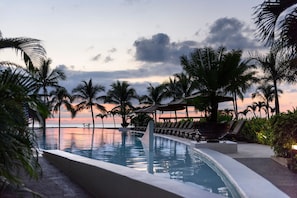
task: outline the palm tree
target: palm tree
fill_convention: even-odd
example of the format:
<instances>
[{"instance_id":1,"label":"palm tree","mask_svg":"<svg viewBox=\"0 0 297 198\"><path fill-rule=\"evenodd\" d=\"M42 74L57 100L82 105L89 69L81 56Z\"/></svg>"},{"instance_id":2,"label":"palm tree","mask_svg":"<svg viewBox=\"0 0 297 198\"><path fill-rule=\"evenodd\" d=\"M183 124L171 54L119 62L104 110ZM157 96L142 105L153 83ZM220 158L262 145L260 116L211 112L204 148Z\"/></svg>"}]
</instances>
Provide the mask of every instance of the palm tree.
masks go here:
<instances>
[{"instance_id":1,"label":"palm tree","mask_svg":"<svg viewBox=\"0 0 297 198\"><path fill-rule=\"evenodd\" d=\"M59 87L59 80L63 80L67 79L63 71L57 68L56 68L52 70L50 68L50 64L52 63L51 59L46 59L48 60L43 60L41 66L34 73L37 80L37 82L39 86L37 90L38 92L40 89L42 93L40 95L42 96L44 104L47 105L49 109L51 108L49 103L49 99L48 88L55 88ZM42 123L43 133L45 136L46 128L46 118L48 117L42 117Z\"/></svg>"},{"instance_id":2,"label":"palm tree","mask_svg":"<svg viewBox=\"0 0 297 198\"><path fill-rule=\"evenodd\" d=\"M229 73L228 76L232 76L229 83L226 88L226 90L232 94L233 98L233 103L235 115L235 119L238 119L238 111L237 98L241 99L243 101L244 97L244 93L252 86L252 84L258 81L259 80L255 77L256 71L253 71L254 67L247 64L247 61L241 61L242 54L242 50L231 50L233 51L227 53L225 56L225 66L223 66L230 69L228 69Z\"/></svg>"},{"instance_id":3,"label":"palm tree","mask_svg":"<svg viewBox=\"0 0 297 198\"><path fill-rule=\"evenodd\" d=\"M101 118L103 129L104 127L104 125L103 118L108 116L107 115L106 113L103 114L99 113L101 114L97 114L96 117L100 117Z\"/></svg>"},{"instance_id":4,"label":"palm tree","mask_svg":"<svg viewBox=\"0 0 297 198\"><path fill-rule=\"evenodd\" d=\"M114 110L112 110L108 112L108 113L112 115L113 119L114 127L116 127L115 119L114 116L119 113L116 109Z\"/></svg>"},{"instance_id":5,"label":"palm tree","mask_svg":"<svg viewBox=\"0 0 297 198\"><path fill-rule=\"evenodd\" d=\"M45 50L41 44L40 40L36 39L23 37L11 38L3 38L1 32L0 33L0 50L3 49L9 49L7 48L15 49L18 53L19 51L27 67L30 71L34 70L36 66L40 64L41 60L45 58L46 51ZM13 63L8 61L0 61L0 65L17 65Z\"/></svg>"},{"instance_id":6,"label":"palm tree","mask_svg":"<svg viewBox=\"0 0 297 198\"><path fill-rule=\"evenodd\" d=\"M225 59L226 49L222 47L215 50L214 49L205 47L206 48L200 48L191 53L189 57L185 56L181 56L181 64L183 68L188 74L192 76L196 87L199 91L200 96L198 99L200 104L204 102L204 109L210 108L210 114L209 121L213 122L217 122L218 112L218 103L220 102L220 98L225 97L227 92L225 89L229 85L232 78L230 70L229 72L230 67L225 67Z\"/></svg>"},{"instance_id":7,"label":"palm tree","mask_svg":"<svg viewBox=\"0 0 297 198\"><path fill-rule=\"evenodd\" d=\"M50 92L50 96L52 96L50 103L51 104L53 105L53 111L58 113L58 124L59 144L58 144L60 149L60 138L61 132L60 134L61 122L61 106L64 105L68 111L70 111L72 114L73 116L73 109L71 105L72 97L64 87L57 87L56 89Z\"/></svg>"},{"instance_id":8,"label":"palm tree","mask_svg":"<svg viewBox=\"0 0 297 198\"><path fill-rule=\"evenodd\" d=\"M148 94L140 97L140 103L145 104L149 104L153 106L154 105L160 105L163 99L166 97L165 86L164 84L161 84L154 87L151 82L147 88ZM156 110L154 116L156 121Z\"/></svg>"},{"instance_id":9,"label":"palm tree","mask_svg":"<svg viewBox=\"0 0 297 198\"><path fill-rule=\"evenodd\" d=\"M36 137L32 130L29 130L28 125L28 107L32 108L44 113L49 113L41 101L38 95L34 94L35 86L35 81L26 70L20 68L14 69L9 68L0 70L0 102L1 106L0 115L0 172L3 181L8 180L4 183L17 184L21 184L21 180L19 172L24 170L31 177L38 178L41 169L38 163L38 155L35 151L36 146Z\"/></svg>"},{"instance_id":10,"label":"palm tree","mask_svg":"<svg viewBox=\"0 0 297 198\"><path fill-rule=\"evenodd\" d=\"M192 80L191 76L183 72L174 75L176 79L176 87L179 93L181 93L181 95L178 95L177 98L187 97L191 95L195 88L194 84ZM189 117L188 108L187 104L186 107L186 116Z\"/></svg>"},{"instance_id":11,"label":"palm tree","mask_svg":"<svg viewBox=\"0 0 297 198\"><path fill-rule=\"evenodd\" d=\"M177 99L182 97L183 93L182 92L180 88L179 90L177 78L175 77L173 78L169 77L169 81L166 81L162 84L166 87L163 88L165 88L164 93L165 91L165 95L164 97L172 98L173 101Z\"/></svg>"},{"instance_id":12,"label":"palm tree","mask_svg":"<svg viewBox=\"0 0 297 198\"><path fill-rule=\"evenodd\" d=\"M261 113L263 108L266 112L266 105L264 101L260 101L252 103L257 106L260 117L261 118L262 118L262 114Z\"/></svg>"},{"instance_id":13,"label":"palm tree","mask_svg":"<svg viewBox=\"0 0 297 198\"><path fill-rule=\"evenodd\" d=\"M263 79L267 82L272 82L274 87L274 93L275 99L274 97L275 103L275 113L278 114L280 113L280 109L278 88L278 84L285 82L292 83L296 81L296 71L293 70L290 66L291 63L290 58L287 54L285 54L277 48L271 48L270 52L265 56L257 56L252 59L256 60L256 65L262 69L264 73L264 75Z\"/></svg>"},{"instance_id":14,"label":"palm tree","mask_svg":"<svg viewBox=\"0 0 297 198\"><path fill-rule=\"evenodd\" d=\"M33 92L36 88L36 81L28 71L19 67L17 68L6 68L3 66L12 66L17 64L7 61L0 61L0 102L1 106L0 115L0 165L1 181L6 181L3 183L21 186L21 180L19 172L23 171L31 177L37 179L40 173L41 169L38 161L36 145L36 137L32 130L29 130L28 126L29 122L29 109L35 110L39 114L47 115L49 112L41 102L39 97ZM46 53L39 40L35 39L20 37L22 38L3 38L0 31L0 50L10 48L20 52L25 63L30 70L38 63L38 60L43 58Z\"/></svg>"},{"instance_id":15,"label":"palm tree","mask_svg":"<svg viewBox=\"0 0 297 198\"><path fill-rule=\"evenodd\" d=\"M264 103L265 110L267 114L268 119L269 117L269 111L270 107L269 102L272 102L275 97L274 94L275 94L274 87L273 85L267 84L262 84L256 89L255 93L252 94L252 98L259 97L261 98ZM278 90L278 92L283 92L280 90Z\"/></svg>"},{"instance_id":16,"label":"palm tree","mask_svg":"<svg viewBox=\"0 0 297 198\"><path fill-rule=\"evenodd\" d=\"M246 118L248 113L249 113L250 110L249 109L245 109L242 111L237 113L240 114L241 114Z\"/></svg>"},{"instance_id":17,"label":"palm tree","mask_svg":"<svg viewBox=\"0 0 297 198\"><path fill-rule=\"evenodd\" d=\"M131 102L132 99L136 99L137 97L135 90L136 89L131 88L129 83L125 81L119 82L121 81L115 81L117 82L111 84L111 88L107 93L105 100L106 103L116 104L116 106L112 109L114 110L118 110L118 111L122 118L122 123L120 124L124 127L126 127L130 124L127 123L127 115L130 113L131 109L135 109L134 108Z\"/></svg>"},{"instance_id":18,"label":"palm tree","mask_svg":"<svg viewBox=\"0 0 297 198\"><path fill-rule=\"evenodd\" d=\"M297 45L297 14L296 16L297 9L297 5L296 1L292 0L266 0L255 8L254 17L255 15L255 21L258 31L258 35L262 41L264 41L266 45L272 46L276 42L281 42L283 46L288 47L292 47L296 49Z\"/></svg>"},{"instance_id":19,"label":"palm tree","mask_svg":"<svg viewBox=\"0 0 297 198\"><path fill-rule=\"evenodd\" d=\"M91 114L93 126L93 131L95 127L94 114L93 106L94 106L99 110L104 113L106 112L106 108L95 101L102 100L105 98L102 96L98 96L99 92L104 91L106 91L104 87L98 84L93 85L92 79L91 78L88 82L84 81L75 88L72 91L74 100L78 98L79 102L76 106L75 110L76 112L81 111L85 109L89 109L91 110Z\"/></svg>"},{"instance_id":20,"label":"palm tree","mask_svg":"<svg viewBox=\"0 0 297 198\"><path fill-rule=\"evenodd\" d=\"M258 117L256 116L257 104L255 102L251 105L248 105L247 108L247 110L251 110L254 116L254 118Z\"/></svg>"}]
</instances>

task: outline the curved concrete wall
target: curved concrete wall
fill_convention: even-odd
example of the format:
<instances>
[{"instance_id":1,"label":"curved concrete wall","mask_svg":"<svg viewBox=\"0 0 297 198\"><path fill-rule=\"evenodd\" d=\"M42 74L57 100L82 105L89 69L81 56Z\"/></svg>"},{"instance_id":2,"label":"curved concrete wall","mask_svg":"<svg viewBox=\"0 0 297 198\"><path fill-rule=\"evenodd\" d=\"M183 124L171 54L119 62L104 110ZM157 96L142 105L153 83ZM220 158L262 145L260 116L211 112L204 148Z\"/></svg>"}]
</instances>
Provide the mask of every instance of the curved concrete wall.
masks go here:
<instances>
[{"instance_id":1,"label":"curved concrete wall","mask_svg":"<svg viewBox=\"0 0 297 198\"><path fill-rule=\"evenodd\" d=\"M114 198L121 197L137 197L146 198L160 197L164 198L187 197L222 197L216 194L210 193L199 188L183 184L183 183L145 173L125 167L88 158L57 150L52 150L48 151L44 151L43 156L55 166L65 173L69 177L78 184L95 197L110 197Z\"/></svg>"}]
</instances>

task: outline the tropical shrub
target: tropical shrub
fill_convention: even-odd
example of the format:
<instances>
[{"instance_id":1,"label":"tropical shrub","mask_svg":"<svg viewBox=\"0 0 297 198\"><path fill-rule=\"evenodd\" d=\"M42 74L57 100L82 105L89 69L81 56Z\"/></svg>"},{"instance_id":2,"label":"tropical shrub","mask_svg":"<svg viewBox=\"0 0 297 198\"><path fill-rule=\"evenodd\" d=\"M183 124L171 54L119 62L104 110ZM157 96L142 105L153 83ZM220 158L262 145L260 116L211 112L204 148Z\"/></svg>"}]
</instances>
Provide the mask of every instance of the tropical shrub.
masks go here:
<instances>
[{"instance_id":1,"label":"tropical shrub","mask_svg":"<svg viewBox=\"0 0 297 198\"><path fill-rule=\"evenodd\" d=\"M141 114L138 114L134 117L131 119L131 124L135 126L147 126L148 122L153 119L153 118L148 115L144 113L139 113Z\"/></svg>"},{"instance_id":2,"label":"tropical shrub","mask_svg":"<svg viewBox=\"0 0 297 198\"><path fill-rule=\"evenodd\" d=\"M38 110L45 109L42 105L41 101L36 98L38 97L30 92L34 89L35 83L34 79L30 78L27 73L19 70L13 70L7 69L0 72L0 118L0 184L2 184L1 190L7 185L12 186L17 186L22 183L19 173L21 171L34 178L38 178L41 170L38 161L38 156L35 148L37 146L34 132L28 128L28 109L31 108Z\"/></svg>"},{"instance_id":3,"label":"tropical shrub","mask_svg":"<svg viewBox=\"0 0 297 198\"><path fill-rule=\"evenodd\" d=\"M263 118L252 118L251 120L247 120L244 127L240 133L238 135L238 140L257 143L268 145L271 145L272 141L272 131L270 123L267 119Z\"/></svg>"},{"instance_id":4,"label":"tropical shrub","mask_svg":"<svg viewBox=\"0 0 297 198\"><path fill-rule=\"evenodd\" d=\"M291 149L292 145L296 144L297 142L297 109L292 110L294 111L289 111L286 113L284 113L274 116L271 120L272 129L273 133L272 146L277 156L284 157L290 157Z\"/></svg>"}]
</instances>

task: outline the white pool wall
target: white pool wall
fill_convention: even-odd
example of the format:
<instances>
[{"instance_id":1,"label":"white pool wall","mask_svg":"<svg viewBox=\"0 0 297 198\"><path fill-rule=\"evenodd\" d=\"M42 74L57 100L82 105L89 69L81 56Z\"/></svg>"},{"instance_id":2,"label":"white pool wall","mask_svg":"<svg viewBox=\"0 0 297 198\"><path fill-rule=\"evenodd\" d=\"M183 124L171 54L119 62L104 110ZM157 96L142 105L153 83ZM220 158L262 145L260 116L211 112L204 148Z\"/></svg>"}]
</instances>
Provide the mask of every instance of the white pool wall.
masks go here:
<instances>
[{"instance_id":1,"label":"white pool wall","mask_svg":"<svg viewBox=\"0 0 297 198\"><path fill-rule=\"evenodd\" d=\"M167 198L184 197L188 198L199 197L207 197L212 198L221 197L220 195L214 194L198 188L194 186L187 185L180 182L142 172L126 167L101 161L88 158L57 150L47 150L43 152L43 156L51 163L66 174L69 178L79 185L89 193L95 197L111 197L115 198L120 197L132 197L151 198L158 197Z\"/></svg>"}]
</instances>

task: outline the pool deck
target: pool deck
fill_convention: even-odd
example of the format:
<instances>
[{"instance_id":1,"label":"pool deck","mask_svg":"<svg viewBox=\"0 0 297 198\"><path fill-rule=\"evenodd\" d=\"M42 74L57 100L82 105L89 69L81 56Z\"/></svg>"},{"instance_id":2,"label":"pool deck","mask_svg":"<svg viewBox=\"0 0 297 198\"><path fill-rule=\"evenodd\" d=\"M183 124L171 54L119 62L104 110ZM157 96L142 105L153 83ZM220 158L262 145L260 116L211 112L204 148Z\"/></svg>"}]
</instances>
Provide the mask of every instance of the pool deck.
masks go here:
<instances>
[{"instance_id":1,"label":"pool deck","mask_svg":"<svg viewBox=\"0 0 297 198\"><path fill-rule=\"evenodd\" d=\"M273 153L272 149L268 146L256 144L246 143L238 143L238 153L234 154L230 154L228 155L251 169L257 173L265 178L281 190L291 197L297 197L297 175L291 172L284 166L272 159ZM72 181L59 170L42 157L40 157L40 163L42 167L43 171L43 176L39 181L35 181L25 178L25 185L30 189L46 197L91 197L90 195ZM31 193L26 193L22 192L22 197L32 197ZM4 196L8 198L15 197L15 194L8 194ZM257 181L255 181L256 186Z\"/></svg>"}]
</instances>

